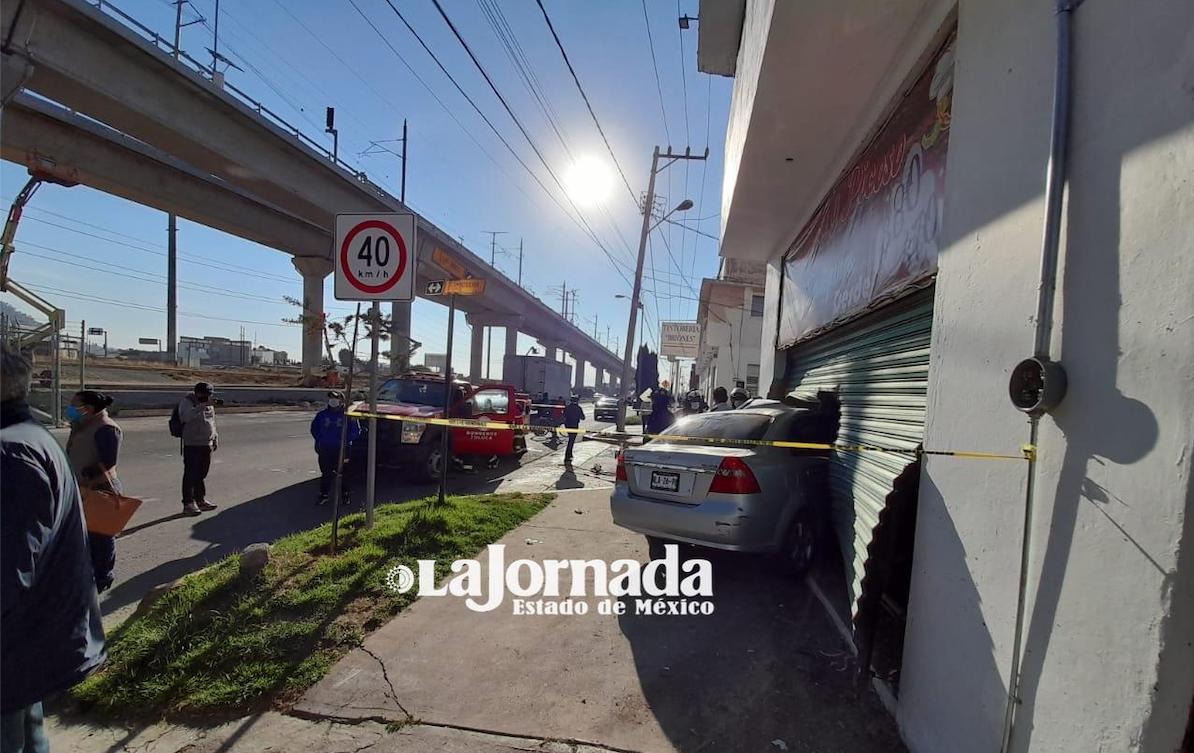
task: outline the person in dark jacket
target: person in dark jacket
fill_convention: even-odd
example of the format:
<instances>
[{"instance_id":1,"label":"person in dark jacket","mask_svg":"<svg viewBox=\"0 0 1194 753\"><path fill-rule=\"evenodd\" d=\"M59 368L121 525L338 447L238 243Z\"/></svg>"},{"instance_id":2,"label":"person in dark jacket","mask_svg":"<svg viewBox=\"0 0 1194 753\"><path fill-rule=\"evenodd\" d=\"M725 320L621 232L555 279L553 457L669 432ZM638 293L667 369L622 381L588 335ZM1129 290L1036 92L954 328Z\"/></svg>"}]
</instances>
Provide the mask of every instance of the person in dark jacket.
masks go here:
<instances>
[{"instance_id":1,"label":"person in dark jacket","mask_svg":"<svg viewBox=\"0 0 1194 753\"><path fill-rule=\"evenodd\" d=\"M337 470L340 440L346 409L342 392L334 390L327 393L327 407L317 413L312 422L310 428L321 474L319 494L316 504L323 505L327 503ZM362 435L360 424L355 418L349 418L347 440L345 451L346 473L345 481L342 485L342 492L345 504L351 504L347 480L348 449Z\"/></svg>"},{"instance_id":2,"label":"person in dark jacket","mask_svg":"<svg viewBox=\"0 0 1194 753\"><path fill-rule=\"evenodd\" d=\"M109 417L107 409L113 402L112 398L97 391L85 390L76 393L65 410L71 425L71 430L66 447L67 456L81 491L93 490L121 494L124 490L115 471L122 439L120 427ZM102 593L113 583L116 557L115 537L89 532L88 537L97 590Z\"/></svg>"},{"instance_id":3,"label":"person in dark jacket","mask_svg":"<svg viewBox=\"0 0 1194 753\"><path fill-rule=\"evenodd\" d=\"M579 396L573 395L564 411L564 425L566 429L578 429L581 421L586 418L584 411L579 404ZM576 432L569 432L564 460L565 465L570 465L573 458L573 449L578 433Z\"/></svg>"},{"instance_id":4,"label":"person in dark jacket","mask_svg":"<svg viewBox=\"0 0 1194 753\"><path fill-rule=\"evenodd\" d=\"M672 402L672 397L669 390L670 384L668 380L663 380L658 388L654 389L651 394L652 409L647 419L646 433L654 435L663 434L668 427L673 423L674 419L670 409Z\"/></svg>"},{"instance_id":5,"label":"person in dark jacket","mask_svg":"<svg viewBox=\"0 0 1194 753\"><path fill-rule=\"evenodd\" d=\"M7 343L0 345L0 478L4 479L0 501L0 678L0 746L5 752L38 753L48 751L41 701L73 686L97 669L106 658L102 623L89 553L79 490L67 458L53 437L32 416L27 400L31 369L29 362Z\"/></svg>"}]
</instances>

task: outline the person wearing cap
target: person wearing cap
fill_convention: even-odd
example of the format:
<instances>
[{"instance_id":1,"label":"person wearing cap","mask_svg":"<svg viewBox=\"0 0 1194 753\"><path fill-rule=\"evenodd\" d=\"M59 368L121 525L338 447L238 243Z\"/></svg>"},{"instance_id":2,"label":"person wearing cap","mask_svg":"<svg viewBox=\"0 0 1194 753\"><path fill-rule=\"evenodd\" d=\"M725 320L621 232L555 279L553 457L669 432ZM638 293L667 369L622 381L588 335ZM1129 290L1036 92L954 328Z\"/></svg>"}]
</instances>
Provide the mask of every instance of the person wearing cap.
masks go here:
<instances>
[{"instance_id":1,"label":"person wearing cap","mask_svg":"<svg viewBox=\"0 0 1194 753\"><path fill-rule=\"evenodd\" d=\"M734 388L730 394L730 403L733 409L737 409L741 407L751 399L750 394L743 387L739 386Z\"/></svg>"},{"instance_id":2,"label":"person wearing cap","mask_svg":"<svg viewBox=\"0 0 1194 753\"><path fill-rule=\"evenodd\" d=\"M339 457L340 440L346 413L343 393L337 390L327 392L327 406L316 414L311 424L310 429L321 475L319 493L316 504L323 505L329 501L329 493L336 476ZM359 421L350 417L346 439L345 460L347 464L348 449L360 436L362 432ZM346 504L350 504L350 496L346 482L341 490Z\"/></svg>"},{"instance_id":3,"label":"person wearing cap","mask_svg":"<svg viewBox=\"0 0 1194 753\"><path fill-rule=\"evenodd\" d=\"M586 418L584 411L579 404L579 397L576 395L572 395L569 403L564 411L564 425L566 429L579 429L580 422ZM567 445L564 460L565 465L570 465L573 458L573 448L578 434L575 430L568 433Z\"/></svg>"},{"instance_id":4,"label":"person wearing cap","mask_svg":"<svg viewBox=\"0 0 1194 753\"><path fill-rule=\"evenodd\" d=\"M217 506L207 499L205 481L210 469L212 453L218 449L218 434L216 429L214 388L209 382L200 382L179 403L177 412L182 425L181 441L184 467L182 482L182 502L184 514L198 515L202 512L214 510Z\"/></svg>"}]
</instances>

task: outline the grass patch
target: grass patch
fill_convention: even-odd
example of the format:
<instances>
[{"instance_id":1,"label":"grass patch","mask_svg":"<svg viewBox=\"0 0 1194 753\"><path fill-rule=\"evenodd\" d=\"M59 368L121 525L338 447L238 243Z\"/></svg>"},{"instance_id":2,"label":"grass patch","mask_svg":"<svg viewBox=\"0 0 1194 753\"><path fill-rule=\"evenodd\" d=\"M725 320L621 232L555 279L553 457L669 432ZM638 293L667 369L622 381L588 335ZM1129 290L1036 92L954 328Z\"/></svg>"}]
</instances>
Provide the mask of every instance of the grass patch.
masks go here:
<instances>
[{"instance_id":1,"label":"grass patch","mask_svg":"<svg viewBox=\"0 0 1194 753\"><path fill-rule=\"evenodd\" d=\"M320 678L346 653L416 598L412 592L397 595L385 587L386 572L397 563L414 567L417 559L435 559L443 576L452 560L475 556L480 550L542 509L554 495L514 493L451 497L444 506L433 509L424 501L378 506L373 529L366 531L362 513L341 520L339 553L330 556L331 523L275 541L267 568L253 580L239 576L239 554L184 579L180 586L161 598L145 616L125 622L108 637L109 659L102 670L75 688L73 695L84 708L116 716L150 717L252 712L291 701Z\"/></svg>"},{"instance_id":2,"label":"grass patch","mask_svg":"<svg viewBox=\"0 0 1194 753\"><path fill-rule=\"evenodd\" d=\"M625 420L625 425L642 425L643 421L642 417L636 413L628 413Z\"/></svg>"}]
</instances>

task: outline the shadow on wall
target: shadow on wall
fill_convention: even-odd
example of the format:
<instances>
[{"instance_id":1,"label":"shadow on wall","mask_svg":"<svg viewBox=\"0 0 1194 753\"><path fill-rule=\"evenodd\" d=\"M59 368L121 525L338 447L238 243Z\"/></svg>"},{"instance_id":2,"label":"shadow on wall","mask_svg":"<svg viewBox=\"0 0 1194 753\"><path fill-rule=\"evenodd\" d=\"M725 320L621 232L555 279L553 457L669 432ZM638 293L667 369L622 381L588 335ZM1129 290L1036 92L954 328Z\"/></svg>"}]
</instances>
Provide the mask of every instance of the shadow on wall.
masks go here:
<instances>
[{"instance_id":1,"label":"shadow on wall","mask_svg":"<svg viewBox=\"0 0 1194 753\"><path fill-rule=\"evenodd\" d=\"M922 637L905 655L905 663L915 662L923 667L951 675L961 672L966 673L968 694L963 695L934 694L928 701L938 706L935 717L953 719L952 728L967 730L969 753L998 753L1001 743L1007 687L996 657L993 640L984 617L982 598L971 574L970 560L979 553L968 555L941 494L929 471L921 475L914 566L934 572L932 593L921 593L913 589L907 628ZM921 686L949 687L958 685L953 678L925 676ZM936 739L936 729L914 730L910 738L922 741ZM932 662L921 662L910 652L918 650L933 652ZM929 744L926 750L945 750L942 746ZM921 618L925 624L913 626ZM913 573L913 580L924 576Z\"/></svg>"},{"instance_id":2,"label":"shadow on wall","mask_svg":"<svg viewBox=\"0 0 1194 753\"><path fill-rule=\"evenodd\" d=\"M1122 300L1120 272L1124 260L1121 245L1121 158L1149 138L1126 123L1120 128L1095 127L1094 137L1075 143L1069 178L1064 261L1059 282L1064 303L1057 315L1061 339L1057 357L1066 367L1069 385L1066 398L1050 418L1065 437L1064 452L1050 510L1048 487L1037 490L1041 502L1033 529L1034 535L1047 530L1046 539L1033 548L1040 553L1040 580L1029 587L1031 618L1025 628L1021 666L1020 703L1016 711L1013 750L1031 749L1037 700L1058 621L1059 606L1073 552L1075 529L1080 507L1088 503L1135 548L1148 569L1155 569L1167 582L1170 576L1116 519L1118 513L1148 500L1122 499L1099 483L1105 465L1130 465L1143 459L1158 443L1158 420L1148 405L1121 392L1118 386ZM1188 29L1163 21L1156 10L1137 30L1125 29L1137 39L1153 37L1158 50L1181 50L1180 36L1188 38ZM1082 99L1098 90L1093 81L1075 80L1075 138L1081 138ZM1079 57L1084 47L1105 44L1081 35L1082 13L1074 21ZM1154 39L1166 29L1175 37L1168 41ZM1079 576L1086 581L1099 575L1088 570ZM1135 61L1123 61L1129 69ZM1093 155L1108 155L1099 161ZM1040 523L1048 515L1047 526Z\"/></svg>"}]
</instances>

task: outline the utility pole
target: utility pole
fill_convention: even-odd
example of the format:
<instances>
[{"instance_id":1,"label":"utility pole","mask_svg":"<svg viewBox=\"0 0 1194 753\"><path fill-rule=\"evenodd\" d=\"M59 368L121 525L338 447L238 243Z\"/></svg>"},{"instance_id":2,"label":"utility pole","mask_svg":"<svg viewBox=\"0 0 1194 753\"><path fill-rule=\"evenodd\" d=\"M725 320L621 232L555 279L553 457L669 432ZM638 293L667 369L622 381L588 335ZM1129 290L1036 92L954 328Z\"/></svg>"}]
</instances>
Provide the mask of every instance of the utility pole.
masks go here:
<instances>
[{"instance_id":1,"label":"utility pole","mask_svg":"<svg viewBox=\"0 0 1194 753\"><path fill-rule=\"evenodd\" d=\"M520 288L522 285L522 277L523 255L523 240L520 236L519 252L518 273L518 279L517 281Z\"/></svg>"},{"instance_id":2,"label":"utility pole","mask_svg":"<svg viewBox=\"0 0 1194 753\"><path fill-rule=\"evenodd\" d=\"M492 328L490 325L486 330L487 339L486 352L485 377L490 379L490 367L492 351ZM491 235L491 266L496 272L496 239L497 235L506 233L506 231L481 231Z\"/></svg>"},{"instance_id":3,"label":"utility pole","mask_svg":"<svg viewBox=\"0 0 1194 753\"><path fill-rule=\"evenodd\" d=\"M338 130L335 126L335 107L326 106L325 125L325 133L333 135L333 145L332 156L333 162L338 162Z\"/></svg>"},{"instance_id":4,"label":"utility pole","mask_svg":"<svg viewBox=\"0 0 1194 753\"><path fill-rule=\"evenodd\" d=\"M176 241L177 233L177 219L175 214L171 213L168 216L168 243L167 306L167 349L171 362L177 362L177 245Z\"/></svg>"},{"instance_id":5,"label":"utility pole","mask_svg":"<svg viewBox=\"0 0 1194 753\"><path fill-rule=\"evenodd\" d=\"M177 250L176 244L177 226L177 216L173 213L168 213L168 259L167 292L167 351L172 363L177 363ZM183 6L189 0L174 0L176 11L173 58L179 61L181 53L181 31L185 26L200 22L203 18L183 24L182 19ZM107 337L105 332L105 357L107 357ZM213 58L213 73L215 65Z\"/></svg>"},{"instance_id":6,"label":"utility pole","mask_svg":"<svg viewBox=\"0 0 1194 753\"><path fill-rule=\"evenodd\" d=\"M213 80L215 77L217 64L220 57L218 51L218 37L219 15L219 4L220 0L215 0L215 11L213 35L212 62L212 70Z\"/></svg>"},{"instance_id":7,"label":"utility pole","mask_svg":"<svg viewBox=\"0 0 1194 753\"><path fill-rule=\"evenodd\" d=\"M408 133L407 120L405 117L403 121L402 142L403 146L402 157L400 195L400 201L405 205L406 189L407 161L408 147Z\"/></svg>"},{"instance_id":8,"label":"utility pole","mask_svg":"<svg viewBox=\"0 0 1194 753\"><path fill-rule=\"evenodd\" d=\"M649 234L654 227L668 219L670 215L678 211L685 211L692 207L692 202L687 198L653 224L652 210L655 199L655 179L659 173L678 160L706 160L708 155L707 146L704 155L693 155L690 148L686 148L684 153L673 152L671 146L663 155L657 145L653 151L652 162L647 191L642 208L643 220L632 291L621 382L623 392L633 377L632 359L634 341L638 322L644 261ZM625 432L626 401L619 401L616 427L619 432ZM635 384L635 392L640 394L644 386ZM660 164L661 156L668 160L661 168Z\"/></svg>"}]
</instances>

